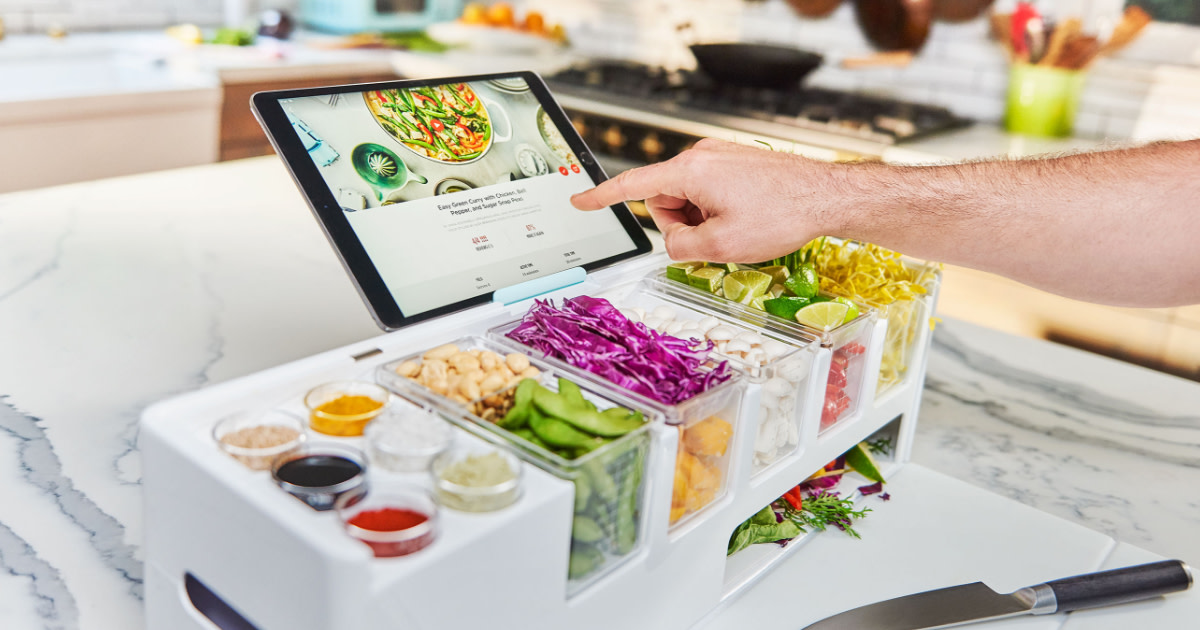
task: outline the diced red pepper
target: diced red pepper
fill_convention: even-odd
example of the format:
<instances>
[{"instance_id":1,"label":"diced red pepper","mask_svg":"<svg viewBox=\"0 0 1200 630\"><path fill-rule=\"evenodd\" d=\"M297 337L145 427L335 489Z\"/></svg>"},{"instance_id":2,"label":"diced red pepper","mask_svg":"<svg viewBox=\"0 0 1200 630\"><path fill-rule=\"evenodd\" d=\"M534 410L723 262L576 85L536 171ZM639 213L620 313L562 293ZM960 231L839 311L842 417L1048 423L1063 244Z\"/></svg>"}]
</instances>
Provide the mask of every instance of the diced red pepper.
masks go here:
<instances>
[{"instance_id":1,"label":"diced red pepper","mask_svg":"<svg viewBox=\"0 0 1200 630\"><path fill-rule=\"evenodd\" d=\"M847 376L844 370L831 369L829 373L828 386L835 386L839 388L844 388L848 382Z\"/></svg>"},{"instance_id":2,"label":"diced red pepper","mask_svg":"<svg viewBox=\"0 0 1200 630\"><path fill-rule=\"evenodd\" d=\"M427 102L436 106L436 102L432 99L420 93L412 92L412 95L415 103L419 104L423 102Z\"/></svg>"},{"instance_id":3,"label":"diced red pepper","mask_svg":"<svg viewBox=\"0 0 1200 630\"><path fill-rule=\"evenodd\" d=\"M802 509L803 499L800 487L798 486L793 488L783 495L784 500L795 510L799 510Z\"/></svg>"},{"instance_id":4,"label":"diced red pepper","mask_svg":"<svg viewBox=\"0 0 1200 630\"><path fill-rule=\"evenodd\" d=\"M434 131L439 132L444 131L444 125L439 119L435 118L431 120L431 126Z\"/></svg>"}]
</instances>

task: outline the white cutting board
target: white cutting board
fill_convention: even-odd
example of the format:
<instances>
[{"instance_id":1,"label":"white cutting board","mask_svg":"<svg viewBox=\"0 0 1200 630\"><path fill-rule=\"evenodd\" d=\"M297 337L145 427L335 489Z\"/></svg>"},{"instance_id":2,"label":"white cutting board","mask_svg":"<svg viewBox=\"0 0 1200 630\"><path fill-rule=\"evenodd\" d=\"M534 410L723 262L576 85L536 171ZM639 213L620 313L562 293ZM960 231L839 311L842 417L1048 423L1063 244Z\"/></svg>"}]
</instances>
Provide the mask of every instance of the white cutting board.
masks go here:
<instances>
[{"instance_id":1,"label":"white cutting board","mask_svg":"<svg viewBox=\"0 0 1200 630\"><path fill-rule=\"evenodd\" d=\"M750 590L711 617L704 630L760 628L797 629L844 610L924 590L980 581L1001 592L1066 576L1158 560L1163 558L1128 545L1117 544L1112 538L909 462L897 472L886 488L895 497L889 503L869 496L861 505L874 510L856 529L863 535L860 541L833 531L816 537ZM981 630L1126 630L1133 628L1200 629L1200 595L1194 590L1157 600L1070 615L1028 616L969 626Z\"/></svg>"}]
</instances>

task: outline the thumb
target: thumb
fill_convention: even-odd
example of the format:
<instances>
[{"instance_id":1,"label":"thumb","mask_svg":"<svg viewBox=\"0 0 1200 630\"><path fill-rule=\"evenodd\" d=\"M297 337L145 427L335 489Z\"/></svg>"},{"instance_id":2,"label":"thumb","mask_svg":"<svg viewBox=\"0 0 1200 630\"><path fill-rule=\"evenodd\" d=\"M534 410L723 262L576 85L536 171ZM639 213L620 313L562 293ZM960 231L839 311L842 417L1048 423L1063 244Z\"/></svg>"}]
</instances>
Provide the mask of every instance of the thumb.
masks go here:
<instances>
[{"instance_id":1,"label":"thumb","mask_svg":"<svg viewBox=\"0 0 1200 630\"><path fill-rule=\"evenodd\" d=\"M663 234L666 248L669 256L674 260L702 260L712 262L729 262L721 260L719 253L721 249L718 245L718 219L711 218L698 225L691 226L681 222L673 223L667 226Z\"/></svg>"}]
</instances>

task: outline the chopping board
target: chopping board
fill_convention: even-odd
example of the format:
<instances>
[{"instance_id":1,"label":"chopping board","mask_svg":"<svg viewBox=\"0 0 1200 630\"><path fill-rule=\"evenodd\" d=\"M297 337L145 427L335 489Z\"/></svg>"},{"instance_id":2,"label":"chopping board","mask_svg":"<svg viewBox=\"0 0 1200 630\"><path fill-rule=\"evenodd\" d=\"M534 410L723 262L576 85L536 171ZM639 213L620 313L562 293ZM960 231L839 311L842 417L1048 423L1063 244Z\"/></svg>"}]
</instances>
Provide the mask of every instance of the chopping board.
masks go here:
<instances>
[{"instance_id":1,"label":"chopping board","mask_svg":"<svg viewBox=\"0 0 1200 630\"><path fill-rule=\"evenodd\" d=\"M870 496L859 505L873 510L858 526L861 541L834 531L815 536L761 580L709 617L705 630L737 630L756 627L781 627L797 629L844 610L929 589L980 581L1003 593L1029 585L1076 574L1163 559L1129 545L1118 545L1113 538L909 462L900 468L885 488L894 498L887 503ZM977 630L1126 630L1137 627L1185 628L1200 616L1200 592L1193 590L1163 599L1069 615L1027 616L980 624ZM750 548L769 552L774 545L756 545Z\"/></svg>"}]
</instances>

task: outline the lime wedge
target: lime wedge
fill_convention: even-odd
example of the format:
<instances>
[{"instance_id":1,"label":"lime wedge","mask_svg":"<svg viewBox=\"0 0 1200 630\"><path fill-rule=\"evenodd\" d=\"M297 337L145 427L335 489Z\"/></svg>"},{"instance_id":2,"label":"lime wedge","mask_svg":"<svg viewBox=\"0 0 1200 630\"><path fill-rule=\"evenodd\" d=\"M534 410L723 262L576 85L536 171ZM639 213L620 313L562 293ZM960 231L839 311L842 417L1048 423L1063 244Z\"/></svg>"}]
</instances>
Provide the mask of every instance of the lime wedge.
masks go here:
<instances>
[{"instance_id":1,"label":"lime wedge","mask_svg":"<svg viewBox=\"0 0 1200 630\"><path fill-rule=\"evenodd\" d=\"M797 268L783 283L785 287L791 291L795 296L800 297L811 298L819 293L819 277L814 267L808 264L804 264Z\"/></svg>"},{"instance_id":2,"label":"lime wedge","mask_svg":"<svg viewBox=\"0 0 1200 630\"><path fill-rule=\"evenodd\" d=\"M754 308L760 310L766 310L765 303L767 300L771 299L769 295L765 295L756 297L751 301L750 305Z\"/></svg>"},{"instance_id":3,"label":"lime wedge","mask_svg":"<svg viewBox=\"0 0 1200 630\"><path fill-rule=\"evenodd\" d=\"M722 269L717 267L701 267L687 274L688 283L694 287L712 293L716 293L721 286L721 280L724 276L726 272Z\"/></svg>"},{"instance_id":4,"label":"lime wedge","mask_svg":"<svg viewBox=\"0 0 1200 630\"><path fill-rule=\"evenodd\" d=\"M786 291L785 287L781 284L775 284L769 289L768 294L772 297L780 297L784 295Z\"/></svg>"},{"instance_id":5,"label":"lime wedge","mask_svg":"<svg viewBox=\"0 0 1200 630\"><path fill-rule=\"evenodd\" d=\"M790 320L794 319L797 312L806 306L811 302L806 298L791 297L785 296L771 299L767 299L764 303L764 310L770 314Z\"/></svg>"},{"instance_id":6,"label":"lime wedge","mask_svg":"<svg viewBox=\"0 0 1200 630\"><path fill-rule=\"evenodd\" d=\"M764 295L771 284L771 276L754 270L740 270L728 274L724 279L724 293L726 298L744 304L750 304L754 298Z\"/></svg>"},{"instance_id":7,"label":"lime wedge","mask_svg":"<svg viewBox=\"0 0 1200 630\"><path fill-rule=\"evenodd\" d=\"M790 271L787 267L778 265L759 268L758 271L772 276L773 283L781 285L785 282L790 275Z\"/></svg>"},{"instance_id":8,"label":"lime wedge","mask_svg":"<svg viewBox=\"0 0 1200 630\"><path fill-rule=\"evenodd\" d=\"M744 268L736 263L726 263L718 265L730 273L736 272Z\"/></svg>"},{"instance_id":9,"label":"lime wedge","mask_svg":"<svg viewBox=\"0 0 1200 630\"><path fill-rule=\"evenodd\" d=\"M749 290L730 274L724 277L723 282L723 295L727 298L739 302L744 298L752 299L749 295Z\"/></svg>"},{"instance_id":10,"label":"lime wedge","mask_svg":"<svg viewBox=\"0 0 1200 630\"><path fill-rule=\"evenodd\" d=\"M686 284L688 283L688 276L694 271L705 266L704 261L692 261L688 262L674 262L668 265L666 269L666 275L668 279Z\"/></svg>"},{"instance_id":11,"label":"lime wedge","mask_svg":"<svg viewBox=\"0 0 1200 630\"><path fill-rule=\"evenodd\" d=\"M795 320L801 324L824 331L831 330L843 324L849 308L844 304L831 301L810 304L800 309L795 315Z\"/></svg>"},{"instance_id":12,"label":"lime wedge","mask_svg":"<svg viewBox=\"0 0 1200 630\"><path fill-rule=\"evenodd\" d=\"M845 461L847 466L864 477L871 481L883 483L885 482L884 478L877 464L874 460L869 451L869 447L864 443L860 443L845 453Z\"/></svg>"},{"instance_id":13,"label":"lime wedge","mask_svg":"<svg viewBox=\"0 0 1200 630\"><path fill-rule=\"evenodd\" d=\"M831 301L843 304L849 307L843 323L849 323L859 316L860 311L857 306L850 299L843 297L836 297Z\"/></svg>"}]
</instances>

